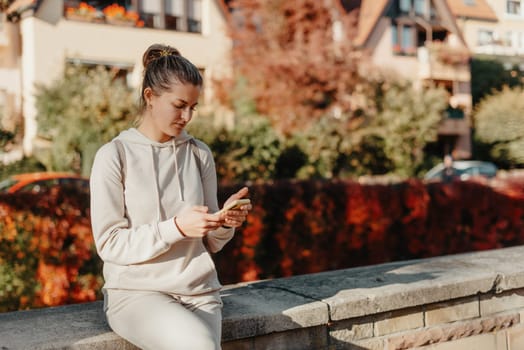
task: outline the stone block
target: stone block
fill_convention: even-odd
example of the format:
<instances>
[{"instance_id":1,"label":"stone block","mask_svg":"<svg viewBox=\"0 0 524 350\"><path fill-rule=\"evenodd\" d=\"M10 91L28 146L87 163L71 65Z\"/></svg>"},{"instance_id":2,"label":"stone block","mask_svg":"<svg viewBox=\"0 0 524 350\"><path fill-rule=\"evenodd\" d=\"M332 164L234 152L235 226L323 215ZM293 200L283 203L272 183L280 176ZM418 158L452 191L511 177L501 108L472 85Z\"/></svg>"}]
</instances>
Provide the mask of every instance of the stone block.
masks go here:
<instances>
[{"instance_id":1,"label":"stone block","mask_svg":"<svg viewBox=\"0 0 524 350\"><path fill-rule=\"evenodd\" d=\"M524 324L520 324L514 327L507 329L506 334L507 334L508 350L519 350L524 349Z\"/></svg>"},{"instance_id":2,"label":"stone block","mask_svg":"<svg viewBox=\"0 0 524 350\"><path fill-rule=\"evenodd\" d=\"M379 319L374 322L374 336L381 336L393 333L424 327L424 315L421 309L411 309L409 310L403 310L385 313Z\"/></svg>"},{"instance_id":3,"label":"stone block","mask_svg":"<svg viewBox=\"0 0 524 350\"><path fill-rule=\"evenodd\" d=\"M479 301L478 297L472 297L448 302L433 304L426 307L425 316L425 325L429 326L474 318L480 317L479 306Z\"/></svg>"},{"instance_id":4,"label":"stone block","mask_svg":"<svg viewBox=\"0 0 524 350\"><path fill-rule=\"evenodd\" d=\"M314 327L290 330L283 332L278 332L265 335L259 336L254 339L254 346L253 350L287 350L320 349L328 349L328 344L326 331L326 327L318 326L320 327Z\"/></svg>"},{"instance_id":5,"label":"stone block","mask_svg":"<svg viewBox=\"0 0 524 350\"><path fill-rule=\"evenodd\" d=\"M354 350L385 350L384 341L382 338L373 338L371 339L365 339L357 341L355 341L353 349L352 347L345 348L345 349Z\"/></svg>"},{"instance_id":6,"label":"stone block","mask_svg":"<svg viewBox=\"0 0 524 350\"><path fill-rule=\"evenodd\" d=\"M414 348L413 350L477 350L506 350L506 340L503 332L498 332L500 333L483 334L440 343ZM388 348L388 350L392 350L392 348Z\"/></svg>"},{"instance_id":7,"label":"stone block","mask_svg":"<svg viewBox=\"0 0 524 350\"><path fill-rule=\"evenodd\" d=\"M226 342L221 344L222 346L222 350L253 350L254 348L254 339L252 338L245 338L247 339L242 339Z\"/></svg>"},{"instance_id":8,"label":"stone block","mask_svg":"<svg viewBox=\"0 0 524 350\"><path fill-rule=\"evenodd\" d=\"M283 331L301 328L306 328L321 325L325 325L329 322L327 305L323 303L286 290L271 287L263 283L253 283L248 286L224 290L221 294L224 303L223 316L223 332L222 337L224 341L251 337L279 331Z\"/></svg>"},{"instance_id":9,"label":"stone block","mask_svg":"<svg viewBox=\"0 0 524 350\"><path fill-rule=\"evenodd\" d=\"M481 296L480 301L480 312L481 316L485 316L495 314L501 312L510 310L514 310L524 308L524 289L519 289L517 290L509 291L499 294L491 295L487 295Z\"/></svg>"},{"instance_id":10,"label":"stone block","mask_svg":"<svg viewBox=\"0 0 524 350\"><path fill-rule=\"evenodd\" d=\"M346 344L356 340L373 337L373 319L364 317L344 321L334 322L329 325L329 344Z\"/></svg>"}]
</instances>

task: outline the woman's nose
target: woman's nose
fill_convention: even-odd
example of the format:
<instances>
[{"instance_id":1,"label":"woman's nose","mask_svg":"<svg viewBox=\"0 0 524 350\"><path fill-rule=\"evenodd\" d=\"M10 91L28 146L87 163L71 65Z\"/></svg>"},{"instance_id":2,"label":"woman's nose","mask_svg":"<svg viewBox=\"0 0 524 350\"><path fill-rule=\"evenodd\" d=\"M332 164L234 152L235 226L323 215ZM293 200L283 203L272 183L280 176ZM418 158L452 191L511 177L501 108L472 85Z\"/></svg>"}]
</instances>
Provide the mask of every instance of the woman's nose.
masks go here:
<instances>
[{"instance_id":1,"label":"woman's nose","mask_svg":"<svg viewBox=\"0 0 524 350\"><path fill-rule=\"evenodd\" d=\"M189 108L182 110L182 116L181 114L182 119L183 119L187 122L191 119L193 111Z\"/></svg>"}]
</instances>

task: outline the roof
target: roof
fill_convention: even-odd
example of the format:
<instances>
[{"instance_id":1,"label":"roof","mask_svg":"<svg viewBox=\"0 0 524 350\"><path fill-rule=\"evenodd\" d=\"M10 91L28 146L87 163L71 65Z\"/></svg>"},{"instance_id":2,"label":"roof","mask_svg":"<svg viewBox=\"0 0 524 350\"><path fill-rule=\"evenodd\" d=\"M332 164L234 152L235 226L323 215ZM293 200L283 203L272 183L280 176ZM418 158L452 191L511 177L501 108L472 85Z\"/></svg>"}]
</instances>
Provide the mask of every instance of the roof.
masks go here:
<instances>
[{"instance_id":1,"label":"roof","mask_svg":"<svg viewBox=\"0 0 524 350\"><path fill-rule=\"evenodd\" d=\"M454 16L459 17L471 18L484 20L491 21L497 21L498 19L495 13L488 3L484 0L446 0L449 7Z\"/></svg>"},{"instance_id":2,"label":"roof","mask_svg":"<svg viewBox=\"0 0 524 350\"><path fill-rule=\"evenodd\" d=\"M355 39L355 44L358 46L362 46L371 34L377 23L379 19L382 15L386 8L390 0L362 0L360 5L357 35Z\"/></svg>"},{"instance_id":3,"label":"roof","mask_svg":"<svg viewBox=\"0 0 524 350\"><path fill-rule=\"evenodd\" d=\"M377 23L387 10L388 7L392 1L390 0L361 0L358 18L358 32L354 43L358 46L363 46L371 35L376 26ZM442 15L442 20L451 31L456 33L463 43L465 44L462 34L457 26L453 13L448 3L457 3L465 0L433 0L436 8ZM479 2L481 0L474 0L475 2ZM481 1L485 4L484 0Z\"/></svg>"}]
</instances>

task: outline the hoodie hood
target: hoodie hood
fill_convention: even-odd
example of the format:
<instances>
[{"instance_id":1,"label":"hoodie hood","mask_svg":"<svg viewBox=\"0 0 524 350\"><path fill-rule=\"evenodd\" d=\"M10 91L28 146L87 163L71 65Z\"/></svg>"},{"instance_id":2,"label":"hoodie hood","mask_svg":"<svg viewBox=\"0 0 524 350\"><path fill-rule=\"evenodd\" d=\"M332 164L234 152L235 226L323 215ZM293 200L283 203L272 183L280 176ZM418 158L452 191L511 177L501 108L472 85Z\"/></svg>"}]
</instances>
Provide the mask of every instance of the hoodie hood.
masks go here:
<instances>
[{"instance_id":1,"label":"hoodie hood","mask_svg":"<svg viewBox=\"0 0 524 350\"><path fill-rule=\"evenodd\" d=\"M173 146L173 139L176 146L178 146L194 138L184 130L177 136L165 142L159 142L152 140L143 134L135 128L132 128L127 130L122 131L116 138L124 141L132 143L145 145L149 145L153 147L160 147L160 148Z\"/></svg>"},{"instance_id":2,"label":"hoodie hood","mask_svg":"<svg viewBox=\"0 0 524 350\"><path fill-rule=\"evenodd\" d=\"M122 132L115 138L126 143L142 145L149 149L149 156L142 159L142 163L147 165L151 172L153 180L152 186L153 186L152 192L156 200L156 207L157 219L160 220L164 217L162 208L163 208L161 197L160 184L164 181L159 179L159 177L166 177L159 174L159 171L166 175L166 171L158 170L164 164L172 164L174 171L170 177L175 179L179 202L185 202L184 193L180 177L181 177L178 161L177 150L187 142L193 138L184 130L178 135L165 142L158 142L150 139L135 128L131 128ZM160 150L169 148L172 150L172 162L161 159Z\"/></svg>"}]
</instances>

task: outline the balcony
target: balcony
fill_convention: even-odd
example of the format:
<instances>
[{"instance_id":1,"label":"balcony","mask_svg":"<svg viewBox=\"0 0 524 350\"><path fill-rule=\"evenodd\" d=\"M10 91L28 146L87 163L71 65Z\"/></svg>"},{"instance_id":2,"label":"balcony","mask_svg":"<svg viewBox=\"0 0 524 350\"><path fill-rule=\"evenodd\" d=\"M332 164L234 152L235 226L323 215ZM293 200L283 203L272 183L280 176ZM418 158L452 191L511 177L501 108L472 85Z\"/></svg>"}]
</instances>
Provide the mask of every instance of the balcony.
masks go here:
<instances>
[{"instance_id":1,"label":"balcony","mask_svg":"<svg viewBox=\"0 0 524 350\"><path fill-rule=\"evenodd\" d=\"M471 56L468 50L463 47L453 47L445 43L439 42L429 42L424 46L418 48L417 53L419 64L419 79L426 79L444 80L455 81L471 81L469 62Z\"/></svg>"},{"instance_id":2,"label":"balcony","mask_svg":"<svg viewBox=\"0 0 524 350\"><path fill-rule=\"evenodd\" d=\"M470 123L463 110L457 108L453 108L449 107L444 113L444 117L441 121L437 132L441 135L468 135L470 132Z\"/></svg>"}]
</instances>

